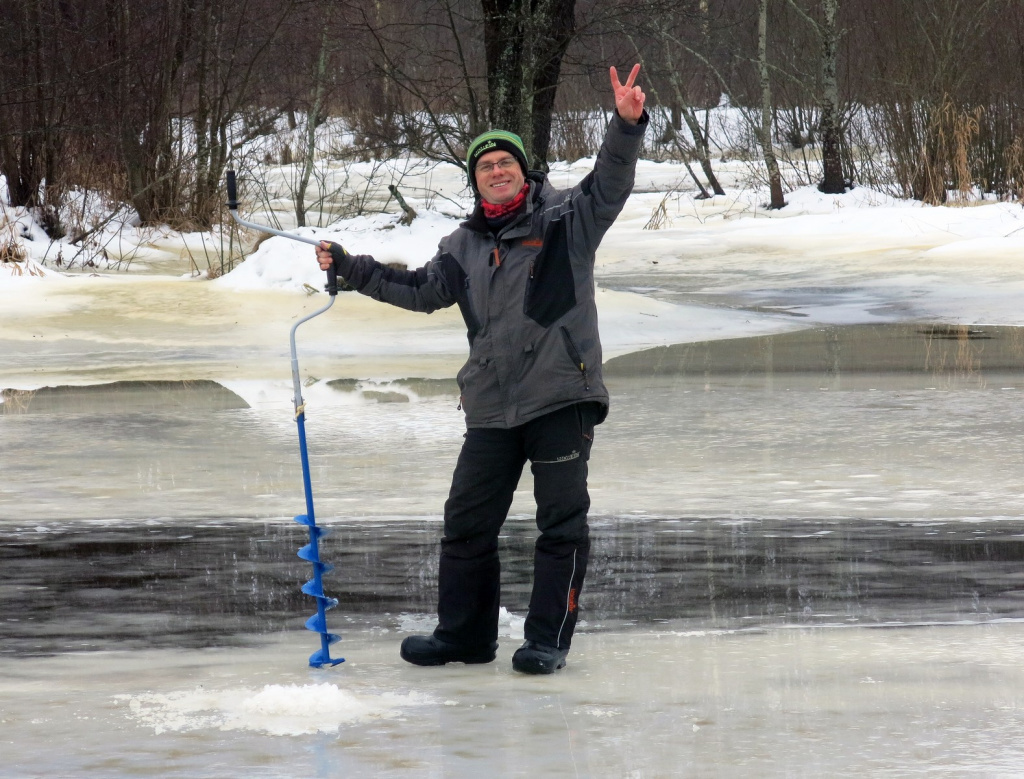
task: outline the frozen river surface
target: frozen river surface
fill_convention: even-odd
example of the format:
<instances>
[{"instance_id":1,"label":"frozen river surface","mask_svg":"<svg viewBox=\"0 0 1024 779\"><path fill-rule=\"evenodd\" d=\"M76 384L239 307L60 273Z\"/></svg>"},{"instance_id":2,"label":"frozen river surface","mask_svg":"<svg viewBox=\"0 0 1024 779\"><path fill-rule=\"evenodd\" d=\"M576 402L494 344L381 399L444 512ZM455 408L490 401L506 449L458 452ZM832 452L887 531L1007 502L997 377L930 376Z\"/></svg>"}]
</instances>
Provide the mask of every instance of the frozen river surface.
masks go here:
<instances>
[{"instance_id":1,"label":"frozen river surface","mask_svg":"<svg viewBox=\"0 0 1024 779\"><path fill-rule=\"evenodd\" d=\"M0 657L0 777L565 776L569 777L768 776L1015 776L1023 773L1024 645L1021 393L1024 389L1019 333L1015 328L828 328L787 335L666 348L608 363L614 412L599 430L592 466L594 557L569 666L550 679L513 675L509 657L521 639L532 541L529 476L525 477L502 540L504 616L497 663L422 670L397 658L401 637L431 627L441 509L463 430L454 387L448 380L363 381L326 375L305 389L318 517L337 532L324 543L323 557L338 566L325 583L341 605L328 616L346 663L327 671L305 667L316 636L300 629L313 603L297 591L308 570L294 555L304 539L290 516L303 511L297 448L286 380L142 381L6 392L0 422Z\"/></svg>"}]
</instances>

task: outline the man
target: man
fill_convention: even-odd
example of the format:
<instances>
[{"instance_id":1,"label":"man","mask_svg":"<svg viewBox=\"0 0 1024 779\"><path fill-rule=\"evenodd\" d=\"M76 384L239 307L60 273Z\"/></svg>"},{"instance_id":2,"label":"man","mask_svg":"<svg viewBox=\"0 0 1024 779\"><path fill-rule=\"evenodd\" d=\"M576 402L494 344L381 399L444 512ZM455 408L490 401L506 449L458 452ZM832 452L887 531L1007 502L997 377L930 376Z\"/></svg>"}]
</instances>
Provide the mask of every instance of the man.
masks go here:
<instances>
[{"instance_id":1,"label":"man","mask_svg":"<svg viewBox=\"0 0 1024 779\"><path fill-rule=\"evenodd\" d=\"M623 207L633 185L636 160L648 120L642 90L634 84L640 68L637 63L623 85L614 67L609 68L616 107L593 171L572 189L557 192L542 173L530 170L520 137L505 131L488 131L469 144L466 169L478 202L470 218L442 241L434 258L415 272L388 269L367 256L351 256L336 244L322 243L316 252L321 269L335 265L338 275L363 294L408 309L426 312L457 304L467 325L471 355L457 376L467 428L445 509L439 572L438 625L431 636L409 636L402 642L401 657L416 665L490 662L496 657L500 582L498 537L526 461L531 461L539 534L535 547L533 588L524 630L525 644L513 654L513 669L539 675L564 667L572 638L589 552L587 465L595 428L608 414L608 394L603 383L593 271L597 246Z\"/></svg>"}]
</instances>

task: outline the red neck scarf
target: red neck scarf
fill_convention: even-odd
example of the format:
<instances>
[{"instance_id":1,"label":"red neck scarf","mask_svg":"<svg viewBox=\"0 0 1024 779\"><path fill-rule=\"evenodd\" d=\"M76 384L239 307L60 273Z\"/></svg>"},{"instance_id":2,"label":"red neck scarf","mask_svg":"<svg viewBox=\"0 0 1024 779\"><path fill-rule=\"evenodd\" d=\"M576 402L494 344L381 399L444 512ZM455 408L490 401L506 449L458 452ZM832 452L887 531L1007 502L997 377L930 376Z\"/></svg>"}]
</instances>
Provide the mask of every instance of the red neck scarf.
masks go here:
<instances>
[{"instance_id":1,"label":"red neck scarf","mask_svg":"<svg viewBox=\"0 0 1024 779\"><path fill-rule=\"evenodd\" d=\"M509 216L519 211L525 203L529 192L530 185L526 183L515 198L508 202L503 204L494 204L482 199L481 203L485 217L490 220L501 219Z\"/></svg>"}]
</instances>

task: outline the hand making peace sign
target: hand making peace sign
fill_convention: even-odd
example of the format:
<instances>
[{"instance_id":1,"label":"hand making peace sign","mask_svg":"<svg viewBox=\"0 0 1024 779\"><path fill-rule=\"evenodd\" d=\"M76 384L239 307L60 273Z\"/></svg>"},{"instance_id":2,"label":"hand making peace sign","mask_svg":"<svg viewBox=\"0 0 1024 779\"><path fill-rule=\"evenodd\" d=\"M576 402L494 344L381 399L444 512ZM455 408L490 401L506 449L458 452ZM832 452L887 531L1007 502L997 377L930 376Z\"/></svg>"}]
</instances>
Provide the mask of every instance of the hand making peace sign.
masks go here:
<instances>
[{"instance_id":1,"label":"hand making peace sign","mask_svg":"<svg viewBox=\"0 0 1024 779\"><path fill-rule=\"evenodd\" d=\"M624 85L619 80L617 70L613 65L610 69L610 76L615 98L616 109L620 117L632 124L637 124L643 113L645 99L645 95L639 86L633 86L641 67L638 62L633 67Z\"/></svg>"}]
</instances>

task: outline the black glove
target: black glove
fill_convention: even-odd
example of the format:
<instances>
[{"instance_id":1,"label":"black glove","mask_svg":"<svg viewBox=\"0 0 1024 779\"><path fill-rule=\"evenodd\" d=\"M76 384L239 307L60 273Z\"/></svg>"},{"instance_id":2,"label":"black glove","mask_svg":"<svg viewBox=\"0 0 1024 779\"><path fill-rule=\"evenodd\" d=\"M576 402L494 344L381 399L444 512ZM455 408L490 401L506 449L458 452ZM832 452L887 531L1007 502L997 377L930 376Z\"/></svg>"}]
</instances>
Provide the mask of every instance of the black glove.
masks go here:
<instances>
[{"instance_id":1,"label":"black glove","mask_svg":"<svg viewBox=\"0 0 1024 779\"><path fill-rule=\"evenodd\" d=\"M343 248L341 244L334 241L325 241L329 246L329 252L333 260L332 267L327 270L328 278L327 291L332 295L339 291L350 291L354 288L346 283L345 279L353 270L352 256Z\"/></svg>"}]
</instances>

